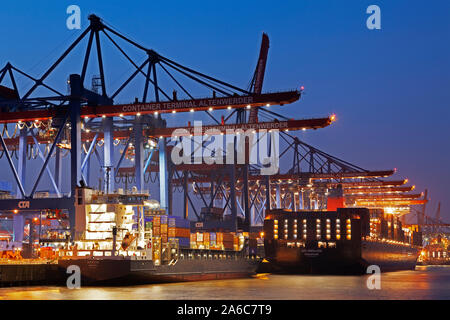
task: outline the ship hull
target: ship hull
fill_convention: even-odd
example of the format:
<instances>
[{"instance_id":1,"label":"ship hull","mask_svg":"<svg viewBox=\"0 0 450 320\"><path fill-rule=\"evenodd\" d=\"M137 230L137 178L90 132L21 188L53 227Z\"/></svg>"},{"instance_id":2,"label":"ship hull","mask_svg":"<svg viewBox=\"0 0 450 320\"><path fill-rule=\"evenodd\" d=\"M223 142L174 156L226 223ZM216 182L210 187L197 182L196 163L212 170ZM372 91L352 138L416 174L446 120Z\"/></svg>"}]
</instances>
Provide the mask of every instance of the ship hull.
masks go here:
<instances>
[{"instance_id":1,"label":"ship hull","mask_svg":"<svg viewBox=\"0 0 450 320\"><path fill-rule=\"evenodd\" d=\"M418 250L412 247L387 243L368 241L361 241L361 248L324 248L317 249L297 248L278 248L276 256L270 260L271 272L280 273L297 273L326 274L363 274L367 272L369 266L374 265L378 266L381 272L404 270L414 270L418 255Z\"/></svg>"},{"instance_id":2,"label":"ship hull","mask_svg":"<svg viewBox=\"0 0 450 320\"><path fill-rule=\"evenodd\" d=\"M259 261L247 259L214 260L208 259L181 259L172 265L163 265L157 266L150 260L141 260L96 258L94 259L76 259L60 260L58 263L61 273L65 273L67 269L71 264L80 267L82 284L133 284L154 283L177 282L227 279L249 277L254 274Z\"/></svg>"}]
</instances>

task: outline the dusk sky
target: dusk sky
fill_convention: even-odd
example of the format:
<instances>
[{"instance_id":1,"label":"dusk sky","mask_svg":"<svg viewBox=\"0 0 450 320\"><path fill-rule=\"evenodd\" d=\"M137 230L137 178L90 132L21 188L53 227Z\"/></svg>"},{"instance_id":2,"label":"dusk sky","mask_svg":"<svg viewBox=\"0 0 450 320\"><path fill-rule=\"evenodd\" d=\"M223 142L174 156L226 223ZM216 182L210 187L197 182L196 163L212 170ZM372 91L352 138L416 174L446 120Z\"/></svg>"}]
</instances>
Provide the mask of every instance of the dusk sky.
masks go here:
<instances>
[{"instance_id":1,"label":"dusk sky","mask_svg":"<svg viewBox=\"0 0 450 320\"><path fill-rule=\"evenodd\" d=\"M263 91L285 90L305 86L305 94L297 103L273 109L293 119L336 114L338 121L328 128L297 133L302 140L326 152L367 169L380 170L397 168L396 179L408 178L419 193L427 188L431 199L427 212L434 216L438 201L442 203L441 216L450 222L450 200L448 188L450 180L450 0L418 1L413 0L381 1L351 0L345 1L300 0L294 1L185 1L76 1L5 1L0 12L0 34L3 44L0 53L0 66L9 62L36 77L40 76L82 30L67 30L66 23L68 6L74 4L81 8L83 31L88 25L87 16L93 12L127 36L169 58L200 71L246 89L255 67L262 31L270 36L270 49ZM62 65L48 83L65 91L64 79L71 73L79 73L80 61L85 49L84 45L75 53L76 69L70 65ZM110 75L125 80L128 72L133 71L131 64L124 68L123 60L108 55L111 62L105 68ZM381 30L368 30L366 8L373 3L381 8ZM186 114L181 121L193 120L194 115ZM121 98L129 101L134 99L134 94Z\"/></svg>"}]
</instances>

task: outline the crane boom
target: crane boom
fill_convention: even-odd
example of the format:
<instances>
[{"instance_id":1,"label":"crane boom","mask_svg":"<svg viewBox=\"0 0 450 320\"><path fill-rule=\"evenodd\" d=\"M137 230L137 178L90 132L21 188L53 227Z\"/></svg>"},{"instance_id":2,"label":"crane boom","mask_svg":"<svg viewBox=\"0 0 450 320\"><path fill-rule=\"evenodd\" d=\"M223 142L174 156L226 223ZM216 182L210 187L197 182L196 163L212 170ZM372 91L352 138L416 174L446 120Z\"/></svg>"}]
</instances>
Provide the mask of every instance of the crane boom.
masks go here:
<instances>
[{"instance_id":1,"label":"crane boom","mask_svg":"<svg viewBox=\"0 0 450 320\"><path fill-rule=\"evenodd\" d=\"M263 32L259 57L252 83L253 85L253 92L257 94L261 94L263 84L266 66L268 54L269 46L269 39L267 34ZM258 122L258 108L253 108L250 112L248 123L254 123Z\"/></svg>"},{"instance_id":2,"label":"crane boom","mask_svg":"<svg viewBox=\"0 0 450 320\"><path fill-rule=\"evenodd\" d=\"M133 116L140 114L167 113L174 112L182 112L215 110L231 108L235 109L244 108L253 108L265 105L282 105L292 103L300 99L301 94L298 90L272 93L256 94L240 96L221 97L159 102L122 104L114 105L90 106L83 106L80 113L82 117L92 118L106 116L104 117ZM62 107L55 108L34 110L15 112L10 112L0 113L0 123L13 123L21 121L47 120L64 112L66 108Z\"/></svg>"}]
</instances>

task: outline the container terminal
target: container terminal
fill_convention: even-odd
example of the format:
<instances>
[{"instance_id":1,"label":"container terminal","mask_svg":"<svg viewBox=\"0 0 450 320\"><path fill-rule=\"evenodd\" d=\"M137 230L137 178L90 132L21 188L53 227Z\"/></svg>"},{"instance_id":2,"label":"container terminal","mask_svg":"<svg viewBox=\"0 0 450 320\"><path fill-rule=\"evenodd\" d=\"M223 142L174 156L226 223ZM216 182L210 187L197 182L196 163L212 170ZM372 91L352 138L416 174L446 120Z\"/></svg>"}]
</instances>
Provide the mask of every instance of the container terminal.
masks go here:
<instances>
[{"instance_id":1,"label":"container terminal","mask_svg":"<svg viewBox=\"0 0 450 320\"><path fill-rule=\"evenodd\" d=\"M331 155L300 140L293 131L323 129L337 120L333 113L319 118L293 119L283 116L283 107L301 100L305 87L269 93L262 90L269 48L269 36L263 33L257 64L248 87L244 89L188 67L136 42L105 23L97 15L89 15L89 25L80 35L42 75L33 76L8 62L0 71L0 122L3 126L0 137L0 160L9 174L0 182L1 258L0 271L2 284L47 283L60 281L67 265L78 264L86 282L115 280L128 281L184 281L249 276L267 263L280 268L280 253L293 257L304 256L302 249L339 249L332 254L340 262L341 248L361 258L361 249L344 249L383 241L401 246L407 251L406 267L397 264L397 268L411 268L424 251L420 251L425 212L417 211L417 224L406 225L404 218L416 206L425 208L427 197L422 193L415 193L407 178L391 178L397 169L367 170ZM106 50L115 50L133 70L121 84L107 77L109 65ZM56 89L48 81L61 64L69 60L80 46L85 53L76 73L67 75ZM279 152L276 171L268 173L270 163L251 160L252 136L264 141L271 156ZM186 112L197 114L211 122L200 127L195 124L169 125ZM208 138L231 136L234 143L211 150ZM131 50L145 55L144 62L132 58ZM211 163L201 162L205 151L215 160ZM315 241L305 242L302 237L304 231ZM142 88L141 97L135 97L136 88ZM157 186L157 195L150 193L151 186ZM283 229L286 218L293 225ZM174 161L174 153L182 158L182 162ZM23 83L32 84L22 93ZM350 259L353 267L362 263ZM131 87L134 95L127 94Z\"/></svg>"}]
</instances>

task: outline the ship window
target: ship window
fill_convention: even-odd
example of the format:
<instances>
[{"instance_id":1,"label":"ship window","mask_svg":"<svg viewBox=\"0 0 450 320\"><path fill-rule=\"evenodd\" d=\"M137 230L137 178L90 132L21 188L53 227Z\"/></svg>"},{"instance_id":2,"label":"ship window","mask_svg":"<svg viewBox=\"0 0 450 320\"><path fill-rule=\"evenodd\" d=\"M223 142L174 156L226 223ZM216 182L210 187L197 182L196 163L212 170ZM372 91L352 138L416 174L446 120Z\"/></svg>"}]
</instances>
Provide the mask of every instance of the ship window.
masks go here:
<instances>
[{"instance_id":1,"label":"ship window","mask_svg":"<svg viewBox=\"0 0 450 320\"><path fill-rule=\"evenodd\" d=\"M321 239L321 230L320 219L315 220L317 221L316 230L316 239L319 240Z\"/></svg>"}]
</instances>

